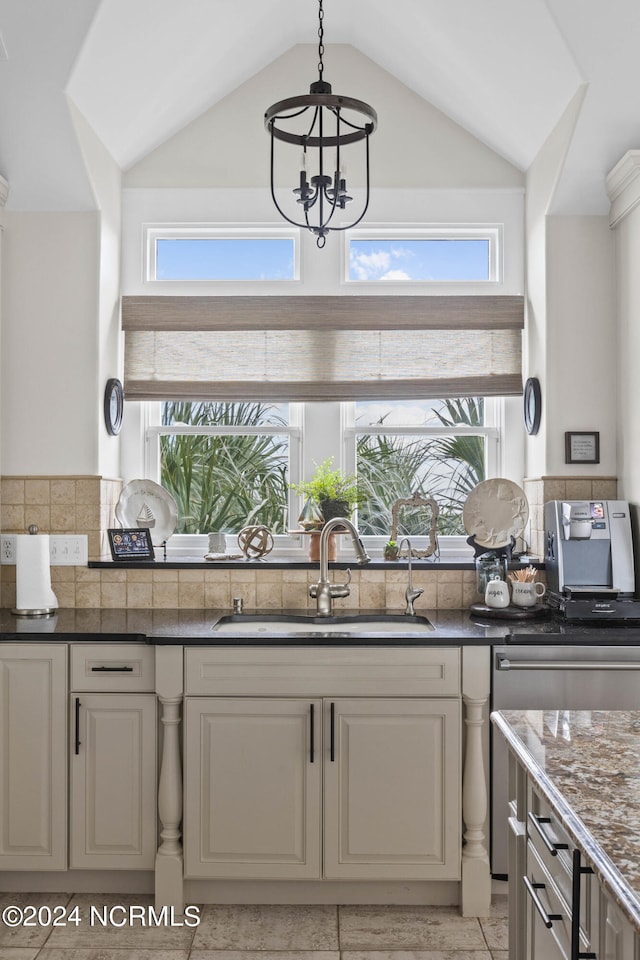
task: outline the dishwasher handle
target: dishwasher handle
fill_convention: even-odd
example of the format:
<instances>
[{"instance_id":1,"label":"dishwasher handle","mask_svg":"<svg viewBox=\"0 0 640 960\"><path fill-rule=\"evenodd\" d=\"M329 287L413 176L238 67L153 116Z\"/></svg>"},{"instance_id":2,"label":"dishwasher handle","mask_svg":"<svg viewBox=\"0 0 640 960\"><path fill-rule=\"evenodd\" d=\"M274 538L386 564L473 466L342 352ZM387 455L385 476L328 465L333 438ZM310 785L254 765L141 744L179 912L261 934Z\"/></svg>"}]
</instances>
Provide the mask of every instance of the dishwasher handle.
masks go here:
<instances>
[{"instance_id":1,"label":"dishwasher handle","mask_svg":"<svg viewBox=\"0 0 640 960\"><path fill-rule=\"evenodd\" d=\"M566 670L586 671L590 670L615 671L621 671L640 670L640 661L608 661L574 660L512 660L508 657L496 654L496 670L501 671L512 671L551 670L555 671Z\"/></svg>"}]
</instances>

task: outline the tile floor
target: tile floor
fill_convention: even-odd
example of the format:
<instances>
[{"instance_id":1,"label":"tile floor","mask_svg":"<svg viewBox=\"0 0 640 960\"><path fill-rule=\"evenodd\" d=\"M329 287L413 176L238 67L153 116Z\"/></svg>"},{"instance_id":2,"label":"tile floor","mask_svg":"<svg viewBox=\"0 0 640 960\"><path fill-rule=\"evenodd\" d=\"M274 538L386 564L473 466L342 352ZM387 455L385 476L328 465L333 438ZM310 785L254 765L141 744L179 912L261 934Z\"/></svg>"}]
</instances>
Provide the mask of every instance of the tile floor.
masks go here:
<instances>
[{"instance_id":1,"label":"tile floor","mask_svg":"<svg viewBox=\"0 0 640 960\"><path fill-rule=\"evenodd\" d=\"M453 907L307 905L303 906L264 905L254 906L207 905L201 908L199 926L143 925L140 919L140 907L145 917L153 899L145 896L20 894L0 894L0 945L0 960L508 960L506 895L494 896L491 917L485 920L462 918ZM28 905L44 909L32 926L10 927L11 911L4 913L8 906L24 909ZM56 926L45 925L49 910L57 906L58 920L74 917L79 921ZM100 914L90 911L99 904ZM104 910L105 926L100 925Z\"/></svg>"}]
</instances>

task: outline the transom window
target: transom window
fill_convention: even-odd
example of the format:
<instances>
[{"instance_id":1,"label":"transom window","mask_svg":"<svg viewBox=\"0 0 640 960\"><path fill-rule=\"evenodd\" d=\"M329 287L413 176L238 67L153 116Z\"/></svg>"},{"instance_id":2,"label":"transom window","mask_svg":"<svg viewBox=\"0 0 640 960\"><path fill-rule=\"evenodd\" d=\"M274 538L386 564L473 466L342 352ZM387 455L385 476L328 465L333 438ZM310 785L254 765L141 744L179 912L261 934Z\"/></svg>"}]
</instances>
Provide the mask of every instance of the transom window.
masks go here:
<instances>
[{"instance_id":1,"label":"transom window","mask_svg":"<svg viewBox=\"0 0 640 960\"><path fill-rule=\"evenodd\" d=\"M349 282L452 283L499 281L499 265L501 228L497 226L477 227L452 227L421 229L407 229L353 230L346 240L347 261L346 277Z\"/></svg>"},{"instance_id":2,"label":"transom window","mask_svg":"<svg viewBox=\"0 0 640 960\"><path fill-rule=\"evenodd\" d=\"M292 281L299 278L298 232L285 229L273 230L266 228L242 228L230 229L188 226L183 227L167 226L146 227L146 279L151 282L262 281Z\"/></svg>"}]
</instances>

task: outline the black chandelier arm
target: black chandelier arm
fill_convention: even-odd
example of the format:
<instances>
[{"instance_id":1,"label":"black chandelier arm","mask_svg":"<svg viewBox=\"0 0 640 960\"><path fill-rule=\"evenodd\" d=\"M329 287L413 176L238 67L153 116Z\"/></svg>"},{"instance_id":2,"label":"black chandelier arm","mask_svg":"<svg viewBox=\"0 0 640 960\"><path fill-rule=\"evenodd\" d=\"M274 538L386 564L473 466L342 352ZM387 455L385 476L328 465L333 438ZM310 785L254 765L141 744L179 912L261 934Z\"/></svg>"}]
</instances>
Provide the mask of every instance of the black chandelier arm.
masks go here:
<instances>
[{"instance_id":1,"label":"black chandelier arm","mask_svg":"<svg viewBox=\"0 0 640 960\"><path fill-rule=\"evenodd\" d=\"M367 211L369 205L370 195L369 170L369 141L367 137L366 146L366 189L364 206L359 216L350 223L343 226L335 226L329 227L327 226L333 214L325 221L324 229L334 232L338 232L345 231L352 228L362 221Z\"/></svg>"},{"instance_id":2,"label":"black chandelier arm","mask_svg":"<svg viewBox=\"0 0 640 960\"><path fill-rule=\"evenodd\" d=\"M292 119L302 115L314 105L308 104L303 106L295 112L287 114L282 114L274 115L268 120L267 126L271 126L275 124L276 121ZM280 104L276 105L280 107Z\"/></svg>"}]
</instances>

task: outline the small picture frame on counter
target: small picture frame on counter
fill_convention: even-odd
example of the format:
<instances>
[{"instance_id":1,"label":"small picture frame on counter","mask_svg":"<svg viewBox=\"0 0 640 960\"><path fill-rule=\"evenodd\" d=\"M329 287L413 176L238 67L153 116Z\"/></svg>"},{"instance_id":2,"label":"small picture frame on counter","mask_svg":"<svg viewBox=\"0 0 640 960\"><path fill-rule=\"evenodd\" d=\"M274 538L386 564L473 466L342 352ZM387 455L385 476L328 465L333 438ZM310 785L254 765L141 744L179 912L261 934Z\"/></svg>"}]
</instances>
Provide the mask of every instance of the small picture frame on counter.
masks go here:
<instances>
[{"instance_id":1,"label":"small picture frame on counter","mask_svg":"<svg viewBox=\"0 0 640 960\"><path fill-rule=\"evenodd\" d=\"M565 432L565 463L570 464L596 464L600 462L600 449L599 432L591 431L584 431L582 432Z\"/></svg>"},{"instance_id":2,"label":"small picture frame on counter","mask_svg":"<svg viewBox=\"0 0 640 960\"><path fill-rule=\"evenodd\" d=\"M107 530L112 557L113 561L150 560L156 559L149 528L120 528Z\"/></svg>"}]
</instances>

